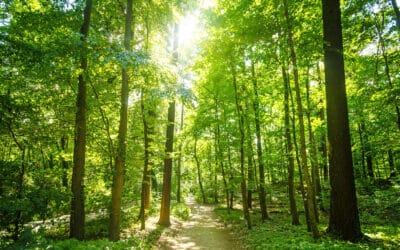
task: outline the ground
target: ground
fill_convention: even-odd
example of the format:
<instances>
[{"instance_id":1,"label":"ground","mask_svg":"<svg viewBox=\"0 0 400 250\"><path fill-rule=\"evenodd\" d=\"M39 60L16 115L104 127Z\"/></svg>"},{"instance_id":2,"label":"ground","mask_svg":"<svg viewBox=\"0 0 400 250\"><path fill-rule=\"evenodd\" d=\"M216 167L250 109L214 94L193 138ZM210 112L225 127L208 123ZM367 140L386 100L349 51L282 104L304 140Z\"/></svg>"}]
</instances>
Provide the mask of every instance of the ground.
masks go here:
<instances>
[{"instance_id":1,"label":"ground","mask_svg":"<svg viewBox=\"0 0 400 250\"><path fill-rule=\"evenodd\" d=\"M218 217L214 212L214 206L208 205L201 205L195 202L193 196L190 196L186 201L191 210L191 213L188 220L184 221L173 218L171 221L172 224L170 228L166 229L162 234L157 243L156 249L194 249L241 249L243 248L239 241L235 240L236 238L233 232L221 222L219 221Z\"/></svg>"}]
</instances>

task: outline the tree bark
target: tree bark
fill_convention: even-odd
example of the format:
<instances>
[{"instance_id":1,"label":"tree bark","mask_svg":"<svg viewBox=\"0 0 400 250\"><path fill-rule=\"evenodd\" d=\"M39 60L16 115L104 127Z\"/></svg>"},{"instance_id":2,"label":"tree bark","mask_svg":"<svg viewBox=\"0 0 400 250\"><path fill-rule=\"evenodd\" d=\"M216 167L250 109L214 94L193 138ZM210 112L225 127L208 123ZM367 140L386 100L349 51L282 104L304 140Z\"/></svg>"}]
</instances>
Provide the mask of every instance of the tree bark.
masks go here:
<instances>
[{"instance_id":1,"label":"tree bark","mask_svg":"<svg viewBox=\"0 0 400 250\"><path fill-rule=\"evenodd\" d=\"M286 69L282 65L282 72L284 87L284 99L285 121L285 131L286 147L286 151L288 159L289 164L288 165L288 189L290 205L290 209L292 220L292 225L300 225L299 217L297 209L297 206L295 198L294 181L294 171L293 146L291 141L290 128L290 122L289 99L289 80L286 73Z\"/></svg>"},{"instance_id":2,"label":"tree bark","mask_svg":"<svg viewBox=\"0 0 400 250\"><path fill-rule=\"evenodd\" d=\"M206 203L206 199L204 190L203 185L201 172L201 168L199 160L197 154L197 138L195 138L194 151L194 158L196 163L197 171L197 176L200 189L202 197L202 201L204 205Z\"/></svg>"},{"instance_id":3,"label":"tree bark","mask_svg":"<svg viewBox=\"0 0 400 250\"><path fill-rule=\"evenodd\" d=\"M62 178L62 185L67 191L68 187L68 177L67 177L69 165L67 160L62 156L61 157ZM65 153L68 147L68 139L67 135L63 135L60 140L60 144L62 152Z\"/></svg>"},{"instance_id":4,"label":"tree bark","mask_svg":"<svg viewBox=\"0 0 400 250\"><path fill-rule=\"evenodd\" d=\"M234 71L234 66L231 67L232 71L233 82L234 88L236 108L238 119L239 124L240 140L240 161L241 183L242 202L244 217L247 223L248 230L252 228L250 214L249 214L247 191L247 190L244 161L245 161L244 145L245 141L244 121L243 112L243 108L239 100L237 83L235 69Z\"/></svg>"},{"instance_id":5,"label":"tree bark","mask_svg":"<svg viewBox=\"0 0 400 250\"><path fill-rule=\"evenodd\" d=\"M177 171L177 202L180 203L181 203L181 177L182 159L182 142L183 138L181 138L178 148L178 152ZM182 102L181 107L180 125L180 129L179 130L181 134L183 131L184 113L184 105Z\"/></svg>"},{"instance_id":6,"label":"tree bark","mask_svg":"<svg viewBox=\"0 0 400 250\"><path fill-rule=\"evenodd\" d=\"M311 162L312 184L314 191L313 189L315 195L313 198L314 207L316 208L315 211L315 219L318 224L319 222L319 216L317 202L321 203L320 197L321 193L321 188L319 171L317 161L318 163L317 156L317 151L315 139L313 129L312 131L311 116L310 91L309 81L308 77L309 73L309 69L307 70L306 91L306 95L307 111L306 115L307 119L308 131L309 142L309 146L311 154Z\"/></svg>"},{"instance_id":7,"label":"tree bark","mask_svg":"<svg viewBox=\"0 0 400 250\"><path fill-rule=\"evenodd\" d=\"M251 65L251 70L253 87L254 95L253 105L253 109L255 116L255 121L257 148L257 155L259 174L259 197L261 213L261 220L264 221L269 218L267 210L266 200L265 181L265 171L263 159L262 145L261 126L260 118L259 103L258 84L256 76L254 63L252 60Z\"/></svg>"},{"instance_id":8,"label":"tree bark","mask_svg":"<svg viewBox=\"0 0 400 250\"><path fill-rule=\"evenodd\" d=\"M175 101L171 101L169 104L168 113L168 120L166 136L164 165L163 178L162 195L160 212L160 216L158 224L162 226L169 227L170 225L170 205L172 173L173 153L174 128L175 114Z\"/></svg>"},{"instance_id":9,"label":"tree bark","mask_svg":"<svg viewBox=\"0 0 400 250\"><path fill-rule=\"evenodd\" d=\"M80 68L82 72L79 74L78 81L78 91L76 103L75 134L73 160L73 169L71 185L72 197L71 202L70 225L70 238L75 238L82 241L84 238L85 217L84 196L84 192L83 181L85 165L86 139L86 91L86 78L88 65L88 61L86 53L86 42L89 32L90 23L92 8L92 0L86 0L86 3L84 11L84 20L80 30L82 46L82 54L80 60Z\"/></svg>"},{"instance_id":10,"label":"tree bark","mask_svg":"<svg viewBox=\"0 0 400 250\"><path fill-rule=\"evenodd\" d=\"M320 141L319 147L318 149L321 155L322 160L321 161L319 165L321 166L323 174L323 180L326 181L328 180L328 172L327 157L326 136L326 131L324 130L321 134L319 139ZM322 80L319 62L316 64L317 70L317 75L319 87L321 88L323 83ZM325 124L325 111L324 107L321 106L319 110L319 117L321 121ZM321 97L320 102L321 104L323 101ZM321 205L322 208L322 202L320 205Z\"/></svg>"},{"instance_id":11,"label":"tree bark","mask_svg":"<svg viewBox=\"0 0 400 250\"><path fill-rule=\"evenodd\" d=\"M128 70L124 65L122 71L121 101L119 129L118 136L118 145L117 154L115 162L115 166L113 175L112 196L110 213L109 232L109 238L112 242L120 239L120 234L121 201L122 197L126 159L127 136L128 116L129 81ZM127 0L127 8L125 20L125 26L124 47L126 51L130 51L131 43L133 36L132 26L133 20L133 0Z\"/></svg>"},{"instance_id":12,"label":"tree bark","mask_svg":"<svg viewBox=\"0 0 400 250\"><path fill-rule=\"evenodd\" d=\"M168 113L168 118L166 136L164 165L163 178L162 195L160 212L160 216L158 224L162 226L169 227L170 225L170 208L171 186L172 176L173 154L173 149L175 117L175 98L169 102ZM178 24L174 23L174 28L173 56L174 63L176 64L178 59L177 48L178 50Z\"/></svg>"},{"instance_id":13,"label":"tree bark","mask_svg":"<svg viewBox=\"0 0 400 250\"><path fill-rule=\"evenodd\" d=\"M220 123L219 120L219 111L218 100L219 99L215 98L215 106L216 104L215 111L216 126L215 137L215 151L217 158L217 164L219 164L221 168L222 179L223 179L224 190L226 201L227 209L229 212L229 191L226 173L225 168L225 166L223 162L223 151L221 143Z\"/></svg>"},{"instance_id":14,"label":"tree bark","mask_svg":"<svg viewBox=\"0 0 400 250\"><path fill-rule=\"evenodd\" d=\"M301 163L305 180L307 185L307 206L309 214L309 222L313 236L314 238L318 238L319 234L316 219L315 221L316 208L313 201L315 198L314 190L313 189L311 179L309 175L307 160L307 155L305 137L305 133L303 113L303 107L301 97L299 82L297 60L293 42L292 26L287 5L287 1L283 0L285 16L287 28L288 38L288 42L290 50L290 56L292 61L296 94L297 113L299 125L300 139L300 151Z\"/></svg>"},{"instance_id":15,"label":"tree bark","mask_svg":"<svg viewBox=\"0 0 400 250\"><path fill-rule=\"evenodd\" d=\"M331 207L328 227L327 232L341 239L355 241L362 237L358 213L351 148L345 81L341 19L340 0L322 0L323 18L324 56L326 88L327 112L327 118L329 149L330 182L331 188L331 194L330 203Z\"/></svg>"}]
</instances>

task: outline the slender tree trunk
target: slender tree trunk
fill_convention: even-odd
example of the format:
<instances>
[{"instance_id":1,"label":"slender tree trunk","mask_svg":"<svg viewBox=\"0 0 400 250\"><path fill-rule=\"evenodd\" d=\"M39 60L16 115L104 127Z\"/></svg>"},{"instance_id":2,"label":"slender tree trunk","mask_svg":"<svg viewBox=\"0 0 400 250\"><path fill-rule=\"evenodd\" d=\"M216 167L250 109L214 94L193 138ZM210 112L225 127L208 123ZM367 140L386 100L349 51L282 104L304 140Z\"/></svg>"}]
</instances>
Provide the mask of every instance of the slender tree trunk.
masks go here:
<instances>
[{"instance_id":1,"label":"slender tree trunk","mask_svg":"<svg viewBox=\"0 0 400 250\"><path fill-rule=\"evenodd\" d=\"M144 137L144 164L142 177L141 200L141 205L140 209L139 218L141 222L141 230L145 230L145 221L147 216L146 212L149 208L150 198L151 172L150 159L150 143L151 139L149 137L149 130L148 119L147 114L151 111L147 111L145 105L144 89L142 89L141 98L141 108L143 125Z\"/></svg>"},{"instance_id":2,"label":"slender tree trunk","mask_svg":"<svg viewBox=\"0 0 400 250\"><path fill-rule=\"evenodd\" d=\"M314 133L312 129L311 118L311 114L310 93L310 89L308 76L309 74L309 68L307 71L306 90L307 116L308 133L310 149L311 153L311 164L312 182L314 190L313 190L315 195L313 198L314 208L315 206L315 219L318 224L319 222L319 216L317 203L317 199L318 199L318 203L321 203L320 197L321 193L321 187L319 171L318 166L317 154L317 150L315 140Z\"/></svg>"},{"instance_id":3,"label":"slender tree trunk","mask_svg":"<svg viewBox=\"0 0 400 250\"><path fill-rule=\"evenodd\" d=\"M232 163L231 150L229 138L228 136L228 157L229 175L229 191L230 195L229 204L229 209L233 209L234 191L233 184L233 176Z\"/></svg>"},{"instance_id":4,"label":"slender tree trunk","mask_svg":"<svg viewBox=\"0 0 400 250\"><path fill-rule=\"evenodd\" d=\"M243 109L241 104L240 103L238 94L238 90L235 71L234 72L234 67L235 66L231 67L232 71L234 89L235 97L236 108L238 117L239 124L240 138L240 161L241 183L242 202L244 217L247 223L248 230L249 228L250 230L252 226L251 224L251 220L249 212L248 203L247 198L248 200L246 188L247 189L246 183L245 168L244 164L245 158L244 147L245 139L244 124Z\"/></svg>"},{"instance_id":5,"label":"slender tree trunk","mask_svg":"<svg viewBox=\"0 0 400 250\"><path fill-rule=\"evenodd\" d=\"M180 203L181 203L181 181L182 155L182 143L183 137L180 141L178 148L178 152L177 171L177 202ZM180 133L184 132L183 131L184 113L184 104L182 103L181 107L180 126Z\"/></svg>"},{"instance_id":6,"label":"slender tree trunk","mask_svg":"<svg viewBox=\"0 0 400 250\"><path fill-rule=\"evenodd\" d=\"M67 174L69 166L68 161L62 156L61 157L62 178L62 186L66 189L68 189L68 176ZM68 137L65 135L63 135L60 140L61 148L62 152L65 153L68 147Z\"/></svg>"},{"instance_id":7,"label":"slender tree trunk","mask_svg":"<svg viewBox=\"0 0 400 250\"><path fill-rule=\"evenodd\" d=\"M326 136L326 132L324 129L321 133L319 140L320 140L319 148L318 149L321 155L322 160L321 161L320 165L322 170L323 176L323 180L326 181L328 180L328 172L327 157ZM322 80L319 63L318 61L316 65L317 69L317 75L319 88L322 88L323 83ZM325 110L322 104L319 110L319 117L320 119L323 123L325 126ZM323 103L322 97L319 102ZM322 209L322 202L321 204L320 203Z\"/></svg>"},{"instance_id":8,"label":"slender tree trunk","mask_svg":"<svg viewBox=\"0 0 400 250\"><path fill-rule=\"evenodd\" d=\"M330 201L331 207L329 221L328 232L344 240L356 241L362 237L358 213L351 148L345 82L341 19L340 0L322 0L323 18L324 47L327 111L329 151L330 181L331 187L331 197Z\"/></svg>"},{"instance_id":9,"label":"slender tree trunk","mask_svg":"<svg viewBox=\"0 0 400 250\"><path fill-rule=\"evenodd\" d=\"M109 232L109 238L111 241L115 241L119 240L120 236L121 201L122 197L124 178L124 172L126 160L127 135L128 117L129 80L128 70L124 65L122 71L121 101L119 129L118 134L118 145L117 154L115 162L115 166L113 175L112 196L110 213ZM125 23L125 28L124 47L126 51L129 51L131 46L131 42L133 38L132 26L133 20L133 0L127 0L127 7Z\"/></svg>"},{"instance_id":10,"label":"slender tree trunk","mask_svg":"<svg viewBox=\"0 0 400 250\"><path fill-rule=\"evenodd\" d=\"M219 203L218 196L218 177L217 179L218 175L216 167L217 167L216 165L213 172L214 176L214 203L217 204ZM211 168L211 162L210 164L210 170ZM211 151L210 154L211 156Z\"/></svg>"},{"instance_id":11,"label":"slender tree trunk","mask_svg":"<svg viewBox=\"0 0 400 250\"><path fill-rule=\"evenodd\" d=\"M21 151L21 167L18 175L17 184L17 198L20 202L21 201L23 197L24 188L25 172L25 151L26 151L24 146L20 147L19 147ZM14 223L13 238L14 242L18 240L21 232L22 230L21 226L23 226L22 215L22 210L18 209L15 214Z\"/></svg>"},{"instance_id":12,"label":"slender tree trunk","mask_svg":"<svg viewBox=\"0 0 400 250\"><path fill-rule=\"evenodd\" d=\"M165 152L164 166L163 177L162 196L161 203L160 216L158 224L162 226L169 227L170 225L170 212L171 188L172 174L173 152L174 126L175 116L175 101L171 101L169 104L168 113L168 121L166 137Z\"/></svg>"},{"instance_id":13,"label":"slender tree trunk","mask_svg":"<svg viewBox=\"0 0 400 250\"><path fill-rule=\"evenodd\" d=\"M298 75L297 61L293 43L292 25L290 19L288 10L287 1L283 0L287 28L288 38L288 42L290 50L290 56L292 61L294 76L294 80L296 93L297 113L299 123L300 141L300 149L301 163L305 180L307 185L307 205L309 216L309 220L312 233L314 238L318 238L319 234L316 219L315 221L316 208L313 201L315 198L314 191L312 185L311 179L309 175L307 160L307 156L305 138L305 132L303 114L303 107L301 97Z\"/></svg>"},{"instance_id":14,"label":"slender tree trunk","mask_svg":"<svg viewBox=\"0 0 400 250\"><path fill-rule=\"evenodd\" d=\"M220 165L223 182L224 187L224 191L226 200L227 210L229 210L229 192L226 173L225 168L225 166L223 162L223 151L221 143L220 125L219 118L219 113L218 100L219 99L215 98L215 106L216 104L215 113L216 124L215 137L215 152L217 160L217 164L219 164Z\"/></svg>"},{"instance_id":15,"label":"slender tree trunk","mask_svg":"<svg viewBox=\"0 0 400 250\"><path fill-rule=\"evenodd\" d=\"M194 157L196 164L197 169L197 173L198 181L202 197L202 201L204 205L206 202L206 198L203 186L201 171L200 163L197 154L197 138L195 138L194 151Z\"/></svg>"},{"instance_id":16,"label":"slender tree trunk","mask_svg":"<svg viewBox=\"0 0 400 250\"><path fill-rule=\"evenodd\" d=\"M146 95L147 91L146 86L149 86L150 83L148 74L146 74L144 78L145 84L141 91L141 109L143 126L144 142L144 162L142 178L141 205L139 215L139 219L141 222L141 230L145 230L145 222L147 218L150 207L151 186L152 170L153 163L151 159L152 156L151 151L151 145L153 141L154 128L153 125L155 117L156 116L151 104L146 107L146 102L150 102ZM147 54L149 47L149 36L150 32L149 15L149 11L146 7L145 23L146 31L145 50Z\"/></svg>"},{"instance_id":17,"label":"slender tree trunk","mask_svg":"<svg viewBox=\"0 0 400 250\"><path fill-rule=\"evenodd\" d=\"M90 22L92 7L92 0L86 0L86 4L84 12L84 20L80 30L82 43L84 47L82 49L82 55L80 61L80 68L82 72L79 74L78 81L78 91L76 103L75 134L73 160L73 169L71 185L72 197L71 202L70 225L70 237L80 240L84 240L85 213L84 202L84 191L83 182L85 163L86 141L86 89L87 67L86 42L89 32Z\"/></svg>"},{"instance_id":18,"label":"slender tree trunk","mask_svg":"<svg viewBox=\"0 0 400 250\"><path fill-rule=\"evenodd\" d=\"M286 77L288 86L290 101L292 113L292 118L291 122L293 138L293 142L295 154L296 162L298 167L299 177L299 186L301 194L305 213L307 228L308 231L312 231L311 230L309 215L308 202L307 204L306 192L304 186L303 176L302 172L301 163L299 155L299 149L297 141L296 128L295 123L296 125L296 108L295 106L291 88L288 73L287 75L286 70L287 69L283 68L283 72Z\"/></svg>"},{"instance_id":19,"label":"slender tree trunk","mask_svg":"<svg viewBox=\"0 0 400 250\"><path fill-rule=\"evenodd\" d=\"M252 79L254 95L253 105L253 109L255 116L255 121L257 148L257 156L259 172L259 195L261 214L261 220L264 221L269 218L267 210L266 200L265 181L265 171L263 159L262 145L261 126L260 118L259 103L258 84L256 76L254 62L251 62Z\"/></svg>"},{"instance_id":20,"label":"slender tree trunk","mask_svg":"<svg viewBox=\"0 0 400 250\"><path fill-rule=\"evenodd\" d=\"M247 171L248 183L247 200L249 209L252 209L252 195L254 191L256 191L254 172L253 159L253 147L252 143L253 139L251 135L251 132L249 118L246 114L245 116L246 129L247 139L247 149L248 169Z\"/></svg>"},{"instance_id":21,"label":"slender tree trunk","mask_svg":"<svg viewBox=\"0 0 400 250\"><path fill-rule=\"evenodd\" d=\"M115 156L116 158L114 144L113 140L111 136L110 125L109 120L104 109L100 106L99 107L99 111L101 115L101 117L105 127L105 131L107 135L109 158L109 164L111 172L114 166L113 164ZM98 102L99 100L99 95L95 87L92 83L90 83L95 97ZM113 78L109 79L108 78L108 82L113 82Z\"/></svg>"},{"instance_id":22,"label":"slender tree trunk","mask_svg":"<svg viewBox=\"0 0 400 250\"><path fill-rule=\"evenodd\" d=\"M290 209L292 220L292 225L300 225L299 217L295 198L294 179L294 171L293 146L291 140L290 130L289 95L289 80L286 73L286 69L282 66L282 72L284 87L284 99L285 121L285 129L286 147L286 151L288 159L289 164L288 165L288 189L290 205Z\"/></svg>"},{"instance_id":23,"label":"slender tree trunk","mask_svg":"<svg viewBox=\"0 0 400 250\"><path fill-rule=\"evenodd\" d=\"M173 155L174 127L175 121L175 98L169 102L168 113L168 117L166 137L164 166L163 177L162 196L161 201L160 216L158 224L162 226L169 227L170 225L170 212L171 190L172 175ZM175 65L177 63L178 57L177 51L178 47L178 26L175 22L174 29L173 57Z\"/></svg>"},{"instance_id":24,"label":"slender tree trunk","mask_svg":"<svg viewBox=\"0 0 400 250\"><path fill-rule=\"evenodd\" d=\"M365 150L363 134L363 132L361 128L361 124L359 122L358 124L358 132L360 141L361 149L361 158L362 174L364 179L367 179L367 174L365 164L365 154L366 156Z\"/></svg>"}]
</instances>

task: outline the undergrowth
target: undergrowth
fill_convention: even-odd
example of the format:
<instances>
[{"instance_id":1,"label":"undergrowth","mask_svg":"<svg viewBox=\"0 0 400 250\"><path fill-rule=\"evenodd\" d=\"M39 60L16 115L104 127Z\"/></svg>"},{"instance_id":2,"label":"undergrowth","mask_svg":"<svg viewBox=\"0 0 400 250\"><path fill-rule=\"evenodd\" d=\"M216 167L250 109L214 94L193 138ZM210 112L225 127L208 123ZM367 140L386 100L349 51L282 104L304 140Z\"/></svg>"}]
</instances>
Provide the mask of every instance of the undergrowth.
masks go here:
<instances>
[{"instance_id":1,"label":"undergrowth","mask_svg":"<svg viewBox=\"0 0 400 250\"><path fill-rule=\"evenodd\" d=\"M291 217L288 210L287 198L285 192L277 192L270 197L268 206L270 219L261 224L261 216L259 210L255 209L251 213L253 228L248 230L244 221L241 210L236 209L228 211L226 208L219 207L215 209L216 213L227 223L233 225L237 235L249 249L400 249L400 219L399 215L400 210L399 185L394 185L388 188L382 189L379 187L368 187L368 192L359 192L358 196L360 219L362 230L366 237L364 240L357 243L342 241L330 237L325 233L328 223L328 213L320 213L319 231L321 232L321 236L318 240L313 239L312 234L308 232L304 217L304 212L300 211L301 226L295 226L291 225ZM301 203L298 201L298 207L301 211Z\"/></svg>"}]
</instances>

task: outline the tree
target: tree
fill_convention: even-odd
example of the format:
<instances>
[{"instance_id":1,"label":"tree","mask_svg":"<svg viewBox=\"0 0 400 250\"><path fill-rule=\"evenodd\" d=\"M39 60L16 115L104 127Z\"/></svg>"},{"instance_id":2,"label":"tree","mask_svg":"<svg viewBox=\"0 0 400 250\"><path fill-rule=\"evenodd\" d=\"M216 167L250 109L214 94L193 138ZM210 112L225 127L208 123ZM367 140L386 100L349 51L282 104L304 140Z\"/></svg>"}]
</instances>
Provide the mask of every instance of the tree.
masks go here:
<instances>
[{"instance_id":1,"label":"tree","mask_svg":"<svg viewBox=\"0 0 400 250\"><path fill-rule=\"evenodd\" d=\"M239 97L238 85L236 75L235 65L231 66L233 84L235 96L235 100L237 116L240 135L240 163L241 183L241 187L242 201L243 211L244 217L246 221L248 229L252 228L251 220L249 212L248 201L247 190L246 192L247 187L245 175L245 156L244 147L245 142L244 119L244 115L243 106Z\"/></svg>"},{"instance_id":2,"label":"tree","mask_svg":"<svg viewBox=\"0 0 400 250\"><path fill-rule=\"evenodd\" d=\"M86 142L86 89L88 62L86 51L86 43L89 32L91 14L92 10L92 0L86 0L86 4L84 12L84 17L80 32L81 33L82 53L80 60L80 68L83 72L79 74L78 91L76 103L77 112L76 110L75 129L75 138L73 162L73 167L72 184L71 188L72 192L70 226L70 237L84 240L85 211L84 206L84 193L83 180L85 164Z\"/></svg>"},{"instance_id":3,"label":"tree","mask_svg":"<svg viewBox=\"0 0 400 250\"><path fill-rule=\"evenodd\" d=\"M163 180L162 195L160 213L158 224L162 226L169 227L170 225L170 211L171 185L172 174L173 156L174 129L175 117L175 99L169 101L168 112L167 126L166 133L165 154L164 163ZM176 65L178 57L177 51L178 47L178 26L175 22L174 27L174 32L173 55L173 60Z\"/></svg>"},{"instance_id":4,"label":"tree","mask_svg":"<svg viewBox=\"0 0 400 250\"><path fill-rule=\"evenodd\" d=\"M303 114L303 107L301 97L299 82L299 78L297 60L296 54L294 49L292 25L291 22L288 9L287 1L283 0L284 9L285 17L287 28L287 35L288 43L290 51L290 57L292 62L296 95L297 113L299 125L300 139L300 148L301 166L307 186L307 194L306 198L307 202L307 207L304 208L308 210L309 215L307 219L314 238L320 237L319 235L316 218L316 209L314 200L315 198L314 190L309 173L307 161L306 145L305 140L305 132Z\"/></svg>"},{"instance_id":5,"label":"tree","mask_svg":"<svg viewBox=\"0 0 400 250\"><path fill-rule=\"evenodd\" d=\"M342 33L340 4L340 0L322 0L323 22L324 54L327 108L327 119L329 150L330 182L331 188L331 195L330 202L331 210L329 220L328 232L333 235L344 240L356 241L362 237L358 213L353 167L350 139L345 81Z\"/></svg>"},{"instance_id":6,"label":"tree","mask_svg":"<svg viewBox=\"0 0 400 250\"><path fill-rule=\"evenodd\" d=\"M256 76L255 67L253 60L251 63L251 71L253 87L254 97L253 103L254 119L256 131L257 149L257 153L259 173L260 184L259 185L259 196L261 212L262 220L268 219L267 207L266 205L265 176L265 172L263 160L262 143L261 129L260 118L259 103L260 103L258 91L258 84Z\"/></svg>"},{"instance_id":7,"label":"tree","mask_svg":"<svg viewBox=\"0 0 400 250\"><path fill-rule=\"evenodd\" d=\"M118 137L118 145L117 154L115 162L115 167L113 175L112 197L110 214L109 235L109 239L113 241L119 240L120 228L121 202L124 179L124 171L126 159L128 112L129 84L129 79L127 65L122 65L121 105L120 110L120 119ZM129 51L131 47L131 42L133 38L132 26L133 20L133 0L127 0L125 23L124 47L126 51Z\"/></svg>"},{"instance_id":8,"label":"tree","mask_svg":"<svg viewBox=\"0 0 400 250\"><path fill-rule=\"evenodd\" d=\"M290 89L289 84L289 80L287 76L286 70L282 65L282 72L284 87L284 111L285 129L286 149L286 153L289 161L288 166L288 192L290 204L290 211L292 219L292 225L298 225L300 224L295 197L294 182L294 158L293 145L291 140L290 127L289 94Z\"/></svg>"}]
</instances>

